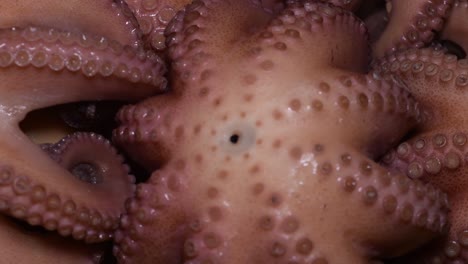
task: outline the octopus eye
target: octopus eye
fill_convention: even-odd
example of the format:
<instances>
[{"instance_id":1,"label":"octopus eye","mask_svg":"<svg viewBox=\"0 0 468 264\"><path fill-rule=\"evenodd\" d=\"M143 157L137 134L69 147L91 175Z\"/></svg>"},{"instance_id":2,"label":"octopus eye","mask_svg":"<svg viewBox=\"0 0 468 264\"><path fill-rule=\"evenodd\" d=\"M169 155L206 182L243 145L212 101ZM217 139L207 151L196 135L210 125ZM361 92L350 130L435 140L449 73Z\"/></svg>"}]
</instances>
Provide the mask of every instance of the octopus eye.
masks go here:
<instances>
[{"instance_id":1,"label":"octopus eye","mask_svg":"<svg viewBox=\"0 0 468 264\"><path fill-rule=\"evenodd\" d=\"M238 154L246 151L250 149L254 145L256 138L256 131L254 127L248 124L235 124L228 127L222 137L221 142L222 148L227 152L234 154Z\"/></svg>"}]
</instances>

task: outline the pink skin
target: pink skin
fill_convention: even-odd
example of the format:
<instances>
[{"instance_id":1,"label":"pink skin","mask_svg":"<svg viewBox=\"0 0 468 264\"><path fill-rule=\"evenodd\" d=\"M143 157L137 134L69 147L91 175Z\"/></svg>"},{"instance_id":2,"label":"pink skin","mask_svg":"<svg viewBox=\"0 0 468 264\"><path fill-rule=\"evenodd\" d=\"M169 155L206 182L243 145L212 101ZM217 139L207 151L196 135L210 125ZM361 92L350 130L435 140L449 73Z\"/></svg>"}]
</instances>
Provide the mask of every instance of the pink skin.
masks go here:
<instances>
[{"instance_id":1,"label":"pink skin","mask_svg":"<svg viewBox=\"0 0 468 264\"><path fill-rule=\"evenodd\" d=\"M172 92L123 108L117 116L123 125L114 132L114 139L149 170L155 170L147 183L139 185L136 197L130 201L116 236L114 252L120 263L261 263L366 263L372 260L401 255L428 241L446 227L447 197L433 187L397 174L392 174L374 162L405 134L421 118L419 106L403 87L365 75L369 50L365 26L350 13L334 6L312 1L291 5L276 16L249 1L196 1L177 15L168 28L168 50L172 68L171 76Z\"/></svg>"},{"instance_id":2,"label":"pink skin","mask_svg":"<svg viewBox=\"0 0 468 264\"><path fill-rule=\"evenodd\" d=\"M454 6L447 20L447 25L441 33L441 38L446 39L450 39L465 48L465 52L467 51L468 43L468 38L467 36L468 32L468 28L464 24L465 20L468 15L468 0L454 0Z\"/></svg>"},{"instance_id":3,"label":"pink skin","mask_svg":"<svg viewBox=\"0 0 468 264\"><path fill-rule=\"evenodd\" d=\"M420 260L431 259L437 259L444 263L464 263L468 261L467 239L468 227L466 219L466 206L468 202L468 196L464 190L466 185L466 161L467 153L465 149L466 127L464 120L466 119L466 95L465 90L468 86L468 59L458 59L455 55L445 54L443 50L435 50L431 48L417 50L413 49L393 54L381 59L375 66L376 74L386 79L391 79L406 84L413 95L427 110L425 120L417 127L417 134L407 142L402 143L397 149L387 155L383 162L394 170L405 173L412 178L417 178L435 185L448 193L452 206L451 212L449 216L451 226L447 235L433 245L434 249L421 253ZM466 31L466 16L468 9L467 1L455 1L446 26L441 33L443 37L459 44L464 50L468 50L468 41L457 33Z\"/></svg>"},{"instance_id":4,"label":"pink skin","mask_svg":"<svg viewBox=\"0 0 468 264\"><path fill-rule=\"evenodd\" d=\"M390 154L386 161L392 168L406 173L413 178L420 178L441 188L448 193L452 202L451 227L445 248L454 243L457 248L453 254L446 250L438 253L442 259L459 259L468 261L468 256L465 249L461 249L461 244L465 245L462 234L468 227L465 218L467 195L463 190L465 185L465 162L464 137L466 130L463 121L466 115L464 110L466 98L464 89L468 84L467 77L468 71L467 60L459 60L453 55L445 55L440 51L426 50L415 50L386 58L384 63L377 68L384 76L395 75L403 82L407 83L410 90L421 103L429 109L426 120L420 127L416 136L407 143L403 143L396 151L396 155ZM446 260L444 263L453 263Z\"/></svg>"},{"instance_id":5,"label":"pink skin","mask_svg":"<svg viewBox=\"0 0 468 264\"><path fill-rule=\"evenodd\" d=\"M169 22L175 15L178 11L191 2L191 0L126 0L126 2L138 21L139 27L144 36L146 46L150 47L154 50L161 52L166 48L164 32Z\"/></svg>"},{"instance_id":6,"label":"pink skin","mask_svg":"<svg viewBox=\"0 0 468 264\"><path fill-rule=\"evenodd\" d=\"M3 251L2 258L2 263L17 263L21 264L34 263L56 263L79 264L96 264L103 258L104 248L101 246L91 246L65 238L53 233L49 233L25 230L24 226L12 221L7 217L1 214L0 219L0 245Z\"/></svg>"},{"instance_id":7,"label":"pink skin","mask_svg":"<svg viewBox=\"0 0 468 264\"><path fill-rule=\"evenodd\" d=\"M0 11L0 36L2 40L0 47L0 61L2 88L2 95L0 99L1 136L0 143L0 212L34 226L40 226L70 239L69 247L52 241L49 246L38 246L35 257L22 253L42 242L38 237L24 243L13 244L19 249L6 257L8 263L51 263L58 261L64 263L89 263L93 261L88 252L94 250L82 242L93 243L110 240L124 210L124 201L134 193L134 181L122 159L108 141L96 135L80 134L69 137L53 146L52 159L20 130L19 124L31 111L55 105L81 101L114 100L134 101L160 93L166 88L166 81L162 76L166 68L154 53L143 50L141 35L129 16L124 4L111 1L80 0L62 1L2 0ZM9 236L17 233L2 218L1 233ZM12 248L4 238L1 248ZM21 239L24 235L18 234L10 243ZM72 262L67 260L82 255ZM93 166L79 165L87 162ZM50 253L60 249L64 252ZM74 243L73 239L82 241Z\"/></svg>"},{"instance_id":8,"label":"pink skin","mask_svg":"<svg viewBox=\"0 0 468 264\"><path fill-rule=\"evenodd\" d=\"M467 0L392 0L388 24L371 29L376 41L369 41L362 23L349 13L316 1L292 4L285 10L285 0L204 0L184 9L189 0L127 0L67 0L0 0L0 38L0 64L3 86L0 108L2 120L0 191L0 211L31 225L39 225L51 231L46 238L24 233L7 218L0 218L1 247L9 252L1 260L16 263L96 263L103 252L100 246L83 244L111 239L119 219L121 228L115 235L115 253L121 263L204 263L209 260L222 263L367 263L404 254L446 231L449 219L452 224L447 237L435 241L429 251L444 263L463 263L466 256L465 195L462 191L465 159L463 116L464 96L458 88L465 85L466 61L424 50L408 55L391 55L379 61L401 61L391 74L377 62L371 74L367 74L370 54L376 59L404 48L430 45L437 30L442 38L452 40L467 50L465 34ZM122 109L118 116L123 125L115 131L115 140L153 174L148 181L139 185L135 195L133 180L121 158L105 139L93 134L75 134L41 149L22 133L18 125L30 111L63 103L93 100L140 100L166 91L165 66L157 55L161 55L169 66L170 92ZM406 60L437 64L441 74L422 78L417 65L412 73L405 72ZM416 126L416 136L383 161L392 173L374 163ZM372 1L329 0L323 1L354 11ZM134 195L123 218L124 200ZM367 21L371 25L382 22L381 15ZM427 256L417 255L410 263L427 260ZM447 196L454 203L448 218ZM422 138L425 143L422 151L418 149ZM406 155L398 154L405 145Z\"/></svg>"},{"instance_id":9,"label":"pink skin","mask_svg":"<svg viewBox=\"0 0 468 264\"><path fill-rule=\"evenodd\" d=\"M450 13L450 8L454 0L414 0L410 1L404 0L388 0L387 4L389 11L390 21L382 35L377 42L374 49L374 56L379 57L397 50L405 49L411 47L415 47L419 48L432 41L434 37L433 31L442 29L445 21L445 17Z\"/></svg>"}]
</instances>

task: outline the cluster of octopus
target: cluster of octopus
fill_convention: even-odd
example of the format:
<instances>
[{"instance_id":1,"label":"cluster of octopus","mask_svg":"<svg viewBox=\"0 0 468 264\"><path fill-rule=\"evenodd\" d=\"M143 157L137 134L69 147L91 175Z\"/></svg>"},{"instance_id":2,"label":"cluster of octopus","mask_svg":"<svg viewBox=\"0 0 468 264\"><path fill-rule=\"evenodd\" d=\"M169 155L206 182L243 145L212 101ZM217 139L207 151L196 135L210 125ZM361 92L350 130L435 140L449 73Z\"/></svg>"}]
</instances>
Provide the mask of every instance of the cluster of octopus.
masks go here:
<instances>
[{"instance_id":1,"label":"cluster of octopus","mask_svg":"<svg viewBox=\"0 0 468 264\"><path fill-rule=\"evenodd\" d=\"M468 194L465 190L468 158L468 136L465 98L468 87L468 0L64 0L0 0L0 69L4 87L0 101L1 129L0 146L0 244L8 253L2 255L2 263L79 263L248 264L252 263L319 264L421 263L460 264L468 262Z\"/></svg>"}]
</instances>

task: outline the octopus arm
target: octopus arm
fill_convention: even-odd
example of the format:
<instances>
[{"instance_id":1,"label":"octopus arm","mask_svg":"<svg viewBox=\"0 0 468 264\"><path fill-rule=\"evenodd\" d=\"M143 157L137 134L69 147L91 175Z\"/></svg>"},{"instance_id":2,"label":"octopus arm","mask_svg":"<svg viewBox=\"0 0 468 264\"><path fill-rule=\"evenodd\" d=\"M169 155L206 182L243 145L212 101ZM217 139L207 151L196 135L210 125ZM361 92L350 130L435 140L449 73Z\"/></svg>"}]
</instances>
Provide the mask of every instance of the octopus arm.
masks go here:
<instances>
[{"instance_id":1,"label":"octopus arm","mask_svg":"<svg viewBox=\"0 0 468 264\"><path fill-rule=\"evenodd\" d=\"M442 30L445 22L445 18L450 14L450 10L453 4L453 0L419 0L415 1L397 0L392 0L387 2L387 10L390 14L390 19L387 27L375 45L374 55L380 57L390 52L411 47L415 47L420 48L432 41L434 37L434 31L438 31Z\"/></svg>"},{"instance_id":2,"label":"octopus arm","mask_svg":"<svg viewBox=\"0 0 468 264\"><path fill-rule=\"evenodd\" d=\"M466 221L466 207L468 204L468 197L465 191L467 183L466 180L467 171L466 167L467 143L467 133L459 131L434 131L423 133L401 144L383 159L383 164L391 169L405 174L409 177L423 181L438 186L449 195L448 197L451 202L451 209L448 219L451 224L447 235L437 240L437 243L432 245L432 250L423 249L419 251L421 259L440 258L447 260L452 258L462 261L468 261L468 251L465 249L467 245L465 238L468 231L468 225Z\"/></svg>"},{"instance_id":3,"label":"octopus arm","mask_svg":"<svg viewBox=\"0 0 468 264\"><path fill-rule=\"evenodd\" d=\"M2 148L0 169L1 173L1 211L14 217L26 221L32 225L40 225L49 230L55 230L63 236L72 236L76 239L94 243L110 239L118 223L119 218L124 209L124 202L134 191L133 178L128 175L128 168L122 164L123 160L110 145L106 140L93 134L76 134L63 140L47 151L53 155L54 159L49 158L43 151L25 136L6 136L7 135L19 135L19 131L5 130L5 135L2 139L1 144Z\"/></svg>"},{"instance_id":4,"label":"octopus arm","mask_svg":"<svg viewBox=\"0 0 468 264\"><path fill-rule=\"evenodd\" d=\"M194 210L185 199L185 193L189 191L186 185L187 177L185 173L167 166L152 173L149 182L139 185L135 197L127 205L127 212L122 218L120 227L115 236L114 254L118 259L120 263L183 263L184 257L193 255L194 245L185 242L190 229L197 230L202 223L188 221L188 217Z\"/></svg>"},{"instance_id":5,"label":"octopus arm","mask_svg":"<svg viewBox=\"0 0 468 264\"><path fill-rule=\"evenodd\" d=\"M112 46L108 44L95 50L89 48L90 43L80 44L80 36L74 36L65 38L49 39L54 36L47 35L50 30L39 28L26 27L5 29L0 30L0 36L5 40L5 44L0 49L0 68L2 72L1 80L6 85L0 102L2 113L19 120L27 113L33 110L70 102L100 100L136 100L159 93L165 89L166 82L164 77L165 67L159 57L152 53L142 53L136 48L125 46L116 42ZM67 31L53 33L67 36ZM65 47L62 42L68 43ZM87 38L91 37L82 33Z\"/></svg>"}]
</instances>

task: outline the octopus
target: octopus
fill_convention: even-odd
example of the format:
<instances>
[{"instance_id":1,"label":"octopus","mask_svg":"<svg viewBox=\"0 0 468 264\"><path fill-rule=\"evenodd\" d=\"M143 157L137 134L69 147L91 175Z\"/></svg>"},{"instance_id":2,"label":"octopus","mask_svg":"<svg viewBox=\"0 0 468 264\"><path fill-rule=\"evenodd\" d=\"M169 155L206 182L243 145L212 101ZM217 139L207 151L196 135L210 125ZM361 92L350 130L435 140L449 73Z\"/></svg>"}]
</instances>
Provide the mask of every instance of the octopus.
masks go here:
<instances>
[{"instance_id":1,"label":"octopus","mask_svg":"<svg viewBox=\"0 0 468 264\"><path fill-rule=\"evenodd\" d=\"M167 56L171 61L170 92L121 109L117 116L121 124L114 132L114 140L152 173L148 181L139 185L135 196L127 205L127 211L116 234L114 252L121 263L362 263L401 255L423 244L447 228L448 197L437 187L399 173L391 173L375 161L404 136L417 123L423 123L425 111L408 91L406 84L378 78L368 71L368 56L371 52L365 24L350 12L335 5L314 1L291 1L279 12L253 1L196 1L176 15L167 27Z\"/></svg>"},{"instance_id":2,"label":"octopus","mask_svg":"<svg viewBox=\"0 0 468 264\"><path fill-rule=\"evenodd\" d=\"M129 0L0 0L0 67L4 79L0 101L1 128L0 151L0 243L8 252L1 257L4 263L218 263L223 264L256 263L325 264L352 263L468 263L468 236L466 174L468 135L465 123L465 89L468 85L467 30L468 1L464 0Z\"/></svg>"},{"instance_id":3,"label":"octopus","mask_svg":"<svg viewBox=\"0 0 468 264\"><path fill-rule=\"evenodd\" d=\"M161 92L166 88L166 80L161 76L166 67L156 54L143 50L138 36L139 32L129 14L131 14L123 3L110 1L1 1L1 28L0 66L3 79L1 105L2 131L0 173L0 210L2 214L2 245L9 253L2 257L2 263L89 263L100 261L104 247L99 242L110 241L123 213L125 200L133 195L135 181L122 157L106 138L91 132L76 132L57 140L60 129L51 129L47 135L48 139L40 144L30 139L44 137L40 131L22 131L21 124L28 114L36 110L67 103L86 101L113 100L136 101ZM106 28L106 23L118 25L113 29ZM31 248L36 248L38 253L30 254ZM31 231L23 230L24 225L30 226Z\"/></svg>"}]
</instances>

